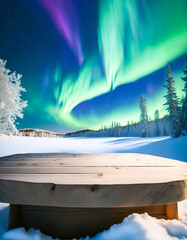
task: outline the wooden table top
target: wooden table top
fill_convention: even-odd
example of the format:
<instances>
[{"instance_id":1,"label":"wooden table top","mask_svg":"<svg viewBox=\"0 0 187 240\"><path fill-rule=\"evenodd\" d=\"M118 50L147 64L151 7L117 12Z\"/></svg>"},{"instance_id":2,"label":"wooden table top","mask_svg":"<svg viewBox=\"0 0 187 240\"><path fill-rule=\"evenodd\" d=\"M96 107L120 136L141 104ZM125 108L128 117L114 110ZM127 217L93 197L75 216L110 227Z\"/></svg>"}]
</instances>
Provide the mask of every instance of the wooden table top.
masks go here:
<instances>
[{"instance_id":1,"label":"wooden table top","mask_svg":"<svg viewBox=\"0 0 187 240\"><path fill-rule=\"evenodd\" d=\"M185 163L170 159L142 154L124 153L85 154L66 154L54 153L50 154L44 153L39 154L20 154L0 158L0 201L18 204L71 207L104 207L141 206L161 204L175 202L187 198L187 164Z\"/></svg>"}]
</instances>

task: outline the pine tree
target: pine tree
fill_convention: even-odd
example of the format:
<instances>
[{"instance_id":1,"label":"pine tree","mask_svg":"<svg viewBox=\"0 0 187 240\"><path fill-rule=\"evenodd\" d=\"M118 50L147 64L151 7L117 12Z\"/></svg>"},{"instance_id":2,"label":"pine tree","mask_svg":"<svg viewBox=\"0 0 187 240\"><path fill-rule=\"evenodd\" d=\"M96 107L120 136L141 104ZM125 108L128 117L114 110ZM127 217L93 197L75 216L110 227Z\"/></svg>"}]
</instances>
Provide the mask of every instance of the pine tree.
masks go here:
<instances>
[{"instance_id":1,"label":"pine tree","mask_svg":"<svg viewBox=\"0 0 187 240\"><path fill-rule=\"evenodd\" d=\"M154 114L155 128L155 134L156 136L160 136L159 120L159 113L158 109L157 109Z\"/></svg>"},{"instance_id":2,"label":"pine tree","mask_svg":"<svg viewBox=\"0 0 187 240\"><path fill-rule=\"evenodd\" d=\"M157 109L154 114L154 120L156 120L154 121L159 120L159 113L158 109Z\"/></svg>"},{"instance_id":3,"label":"pine tree","mask_svg":"<svg viewBox=\"0 0 187 240\"><path fill-rule=\"evenodd\" d=\"M179 99L178 99L174 85L175 80L174 80L170 69L170 65L168 64L166 72L166 83L167 84L163 85L167 90L167 95L163 96L166 98L166 103L163 105L167 106L166 109L168 111L169 115L169 120L171 128L172 136L173 137L179 137L181 133L181 129L180 112Z\"/></svg>"},{"instance_id":4,"label":"pine tree","mask_svg":"<svg viewBox=\"0 0 187 240\"><path fill-rule=\"evenodd\" d=\"M180 78L185 82L184 85L184 90L183 88L184 94L184 98L182 100L182 133L183 131L184 135L187 135L187 64L184 70L183 69L184 75L184 77ZM186 60L187 62L187 54L185 58Z\"/></svg>"},{"instance_id":5,"label":"pine tree","mask_svg":"<svg viewBox=\"0 0 187 240\"><path fill-rule=\"evenodd\" d=\"M0 133L5 133L3 134L10 133L17 133L17 130L15 126L15 121L18 117L22 118L23 117L23 113L22 112L24 107L26 107L27 103L27 102L22 100L21 97L21 91L25 91L25 89L21 87L21 76L20 74L16 74L15 72L10 74L10 70L9 70L5 68L6 63L7 62L0 59Z\"/></svg>"},{"instance_id":6,"label":"pine tree","mask_svg":"<svg viewBox=\"0 0 187 240\"><path fill-rule=\"evenodd\" d=\"M140 112L141 110L140 119L141 127L141 131L140 133L141 137L146 137L148 134L148 117L146 105L146 98L145 100L144 95L141 95L140 104Z\"/></svg>"}]
</instances>

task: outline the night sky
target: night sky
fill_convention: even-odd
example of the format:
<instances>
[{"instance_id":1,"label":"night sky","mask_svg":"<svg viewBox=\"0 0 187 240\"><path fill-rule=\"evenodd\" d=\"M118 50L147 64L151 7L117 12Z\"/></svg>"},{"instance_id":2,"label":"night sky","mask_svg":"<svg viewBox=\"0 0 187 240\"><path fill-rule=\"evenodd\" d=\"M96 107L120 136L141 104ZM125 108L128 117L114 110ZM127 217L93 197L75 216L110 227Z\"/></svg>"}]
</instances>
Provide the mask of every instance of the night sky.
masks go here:
<instances>
[{"instance_id":1,"label":"night sky","mask_svg":"<svg viewBox=\"0 0 187 240\"><path fill-rule=\"evenodd\" d=\"M161 117L166 114L163 104L166 91L163 87L165 80L165 66L170 63L174 78L178 96L182 96L183 81L181 80L182 70L185 66L184 54L187 53L187 0L74 0L0 0L0 58L7 61L7 68L18 73L22 74L22 86L28 91L23 94L23 99L28 99L28 107L24 109L24 119L18 119L17 128L39 128L62 132L86 128L96 129L113 121L117 121L124 125L129 121L139 121L139 98L142 93L147 100L148 115L153 118L155 110L159 109Z\"/></svg>"}]
</instances>

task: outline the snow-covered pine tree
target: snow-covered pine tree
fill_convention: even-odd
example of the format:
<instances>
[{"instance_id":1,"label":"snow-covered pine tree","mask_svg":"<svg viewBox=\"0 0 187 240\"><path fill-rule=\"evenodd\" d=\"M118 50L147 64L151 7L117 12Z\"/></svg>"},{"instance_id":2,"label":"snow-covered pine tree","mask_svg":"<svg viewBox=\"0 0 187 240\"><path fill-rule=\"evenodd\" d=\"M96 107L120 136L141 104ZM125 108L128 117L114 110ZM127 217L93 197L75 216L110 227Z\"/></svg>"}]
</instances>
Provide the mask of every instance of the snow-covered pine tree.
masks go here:
<instances>
[{"instance_id":1,"label":"snow-covered pine tree","mask_svg":"<svg viewBox=\"0 0 187 240\"><path fill-rule=\"evenodd\" d=\"M13 133L13 134L17 133L17 130L15 126L15 121L17 117L23 118L23 112L22 114L23 108L27 107L27 101L23 101L21 98L21 91L25 91L25 90L21 85L21 75L14 72L10 74L10 70L9 70L5 68L6 62L1 59L0 60L0 133L6 134L7 133Z\"/></svg>"},{"instance_id":2,"label":"snow-covered pine tree","mask_svg":"<svg viewBox=\"0 0 187 240\"><path fill-rule=\"evenodd\" d=\"M181 123L180 118L181 110L179 104L179 99L178 99L174 85L175 80L174 80L170 69L170 65L168 64L166 72L166 83L167 84L163 85L167 90L167 95L163 96L166 98L166 103L164 104L166 107L167 112L168 110L169 116L169 120L171 127L171 128L172 134L171 132L172 137L179 137L181 133Z\"/></svg>"},{"instance_id":3,"label":"snow-covered pine tree","mask_svg":"<svg viewBox=\"0 0 187 240\"><path fill-rule=\"evenodd\" d=\"M183 88L184 93L184 97L182 101L182 133L183 131L184 135L187 135L187 64L184 70L183 69L184 75L185 76L181 78L184 82L184 90ZM187 54L185 58L186 60L187 62Z\"/></svg>"},{"instance_id":4,"label":"snow-covered pine tree","mask_svg":"<svg viewBox=\"0 0 187 240\"><path fill-rule=\"evenodd\" d=\"M146 137L148 134L148 126L147 128L148 122L148 117L146 105L146 98L145 100L144 95L141 95L140 104L140 112L141 110L140 119L141 127L141 131L140 133L141 137Z\"/></svg>"},{"instance_id":5,"label":"snow-covered pine tree","mask_svg":"<svg viewBox=\"0 0 187 240\"><path fill-rule=\"evenodd\" d=\"M160 134L159 120L159 113L158 109L157 109L154 114L155 129L155 136L160 136L161 132Z\"/></svg>"}]
</instances>

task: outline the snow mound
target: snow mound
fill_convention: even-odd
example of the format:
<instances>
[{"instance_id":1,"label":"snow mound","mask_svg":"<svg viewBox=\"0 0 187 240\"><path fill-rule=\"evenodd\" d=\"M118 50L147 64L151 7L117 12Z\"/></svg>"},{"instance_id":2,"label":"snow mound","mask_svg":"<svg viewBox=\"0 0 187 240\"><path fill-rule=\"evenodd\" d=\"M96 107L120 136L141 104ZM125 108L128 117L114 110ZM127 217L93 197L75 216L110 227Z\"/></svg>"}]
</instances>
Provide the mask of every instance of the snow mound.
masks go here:
<instances>
[{"instance_id":1,"label":"snow mound","mask_svg":"<svg viewBox=\"0 0 187 240\"><path fill-rule=\"evenodd\" d=\"M156 240L161 239L165 240L178 239L183 239L187 237L187 223L186 225L183 223L176 220L168 221L170 220L159 220L155 218L151 217L146 213L144 214L133 214L131 215L127 218L120 224L116 225L114 225L108 230L98 234L93 238L91 239L96 240L122 240L126 239L131 240ZM86 238L85 240L89 239L90 238Z\"/></svg>"}]
</instances>

